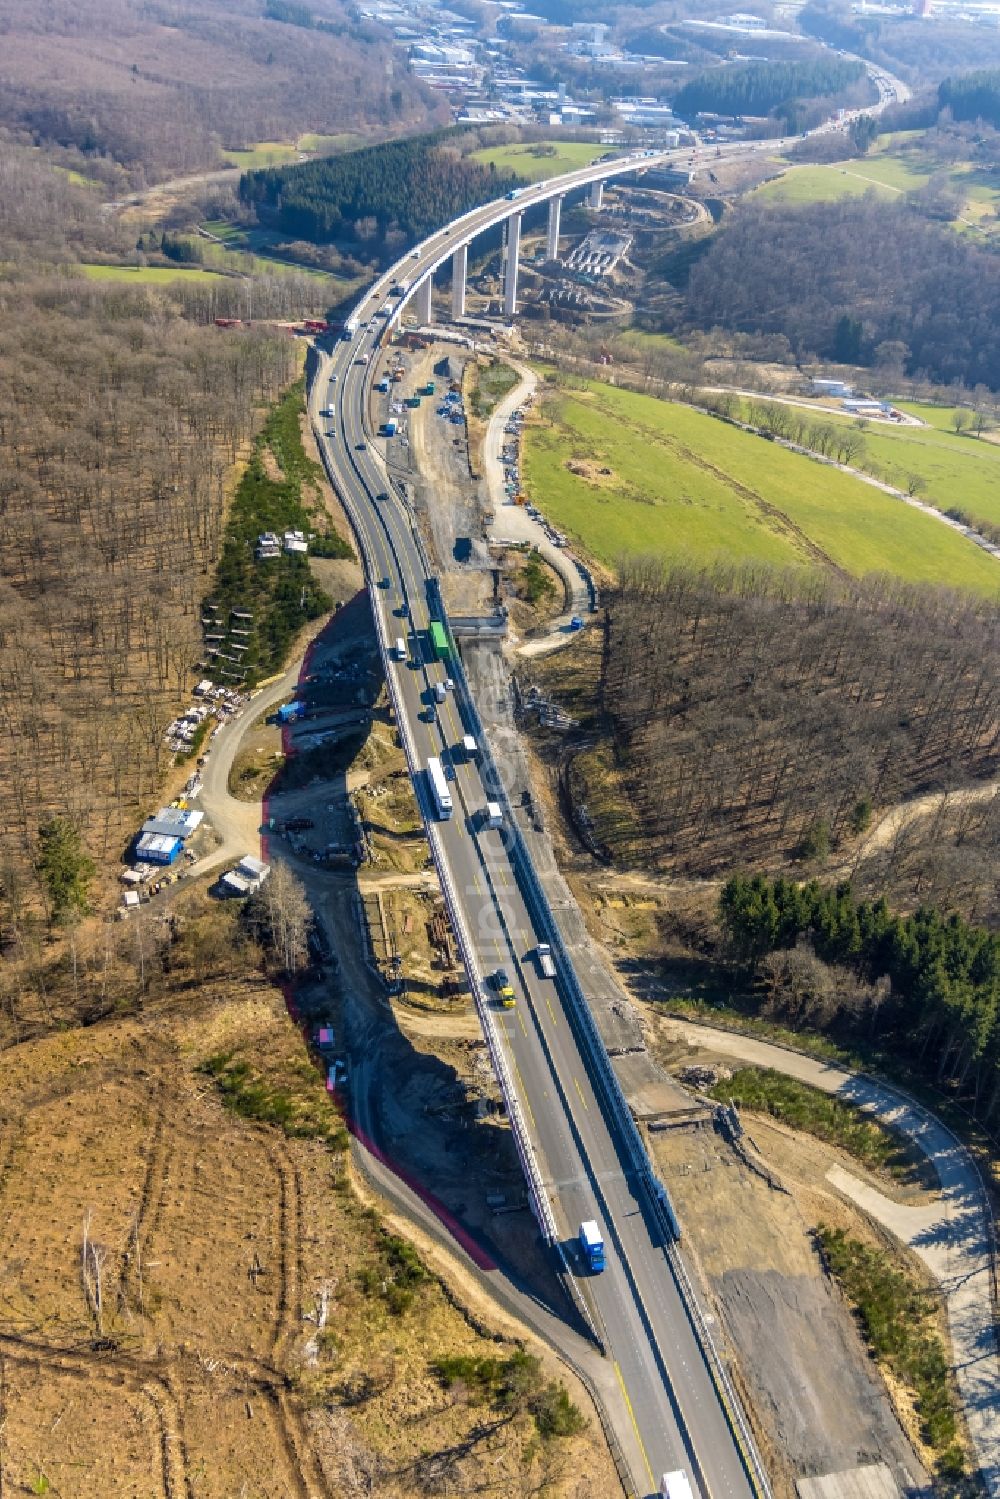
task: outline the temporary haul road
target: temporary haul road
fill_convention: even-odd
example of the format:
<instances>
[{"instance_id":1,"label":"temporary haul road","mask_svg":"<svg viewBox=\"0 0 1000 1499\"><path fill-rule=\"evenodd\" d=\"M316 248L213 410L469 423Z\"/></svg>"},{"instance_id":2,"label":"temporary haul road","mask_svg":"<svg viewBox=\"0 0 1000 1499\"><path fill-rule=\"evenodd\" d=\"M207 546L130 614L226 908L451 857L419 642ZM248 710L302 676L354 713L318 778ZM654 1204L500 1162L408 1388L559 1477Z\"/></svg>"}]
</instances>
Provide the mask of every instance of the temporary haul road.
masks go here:
<instances>
[{"instance_id":1,"label":"temporary haul road","mask_svg":"<svg viewBox=\"0 0 1000 1499\"><path fill-rule=\"evenodd\" d=\"M621 1398L607 1412L632 1494L656 1493L662 1473L684 1467L705 1499L747 1499L770 1492L741 1410L715 1349L671 1234L672 1210L658 1198L658 1187L519 834L458 659L437 661L428 641L431 618L443 618L435 579L406 505L391 482L370 430L370 392L379 347L410 296L430 321L429 277L455 253L454 272L465 280L464 247L479 233L513 217L506 268L515 278L520 215L528 208L660 163L682 164L692 152L677 150L602 162L474 210L432 237L380 278L355 309L346 336L320 364L310 390L310 411L327 470L351 517L362 553L391 696L439 874L511 1120L542 1231L563 1257L582 1220L596 1219L606 1240L607 1268L599 1275L566 1278L576 1301L612 1360ZM424 773L429 757L447 760L470 732L484 751L478 764L455 756L451 819L437 819ZM551 942L559 965L558 982L543 978L532 955L539 941ZM489 978L503 966L517 997L513 1009L501 1009ZM490 830L482 819L488 790L505 808L505 827ZM788 144L774 141L726 146L712 156L732 157ZM450 673L456 684L437 708L432 688ZM407 659L395 660L394 641L404 638Z\"/></svg>"},{"instance_id":2,"label":"temporary haul road","mask_svg":"<svg viewBox=\"0 0 1000 1499\"><path fill-rule=\"evenodd\" d=\"M431 756L447 759L466 733L482 738L477 713L464 695L460 664L435 661L428 640L431 617L441 617L435 584L407 509L388 479L383 458L370 441L369 390L385 322L375 316L386 301L387 288L406 277L411 287L469 238L512 212L507 200L481 208L431 240L381 279L356 310L354 335L340 342L313 382L309 401L324 460L358 533L392 696L442 877L478 993L526 1138L542 1179L542 1208L563 1245L576 1236L581 1220L597 1219L606 1242L607 1269L576 1285L616 1371L622 1401L611 1417L634 1494L656 1492L662 1472L685 1467L709 1499L748 1499L762 1485L750 1478L755 1466L741 1419L731 1393L729 1418L720 1399L721 1372L711 1365L694 1326L689 1288L682 1287L663 1210L656 1205L647 1161L610 1079L608 1060L581 1017L564 959L558 984L542 978L531 954L539 941L552 940L518 840L480 824L487 797L480 764L456 761L451 820L436 820L422 771ZM518 208L623 171L636 171L634 161L586 169L520 195ZM505 968L517 996L514 1009L501 1009L488 980L498 967ZM432 717L433 686L450 672L457 684ZM398 637L406 640L407 660L391 660ZM333 406L336 416L322 419L319 410Z\"/></svg>"}]
</instances>

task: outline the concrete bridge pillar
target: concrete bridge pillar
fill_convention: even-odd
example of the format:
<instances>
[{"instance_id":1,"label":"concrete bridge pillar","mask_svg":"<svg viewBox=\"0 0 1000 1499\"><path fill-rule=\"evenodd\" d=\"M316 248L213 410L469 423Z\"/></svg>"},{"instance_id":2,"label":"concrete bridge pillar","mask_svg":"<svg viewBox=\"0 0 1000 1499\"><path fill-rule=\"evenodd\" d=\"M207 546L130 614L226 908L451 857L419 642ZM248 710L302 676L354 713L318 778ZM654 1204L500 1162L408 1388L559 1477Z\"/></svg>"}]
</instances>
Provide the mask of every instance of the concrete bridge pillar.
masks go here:
<instances>
[{"instance_id":1,"label":"concrete bridge pillar","mask_svg":"<svg viewBox=\"0 0 1000 1499\"><path fill-rule=\"evenodd\" d=\"M603 203L603 189L604 185L603 180L598 179L591 184L590 199L590 207L594 210L600 210Z\"/></svg>"},{"instance_id":2,"label":"concrete bridge pillar","mask_svg":"<svg viewBox=\"0 0 1000 1499\"><path fill-rule=\"evenodd\" d=\"M415 313L419 324L423 326L431 323L433 315L432 302L433 281L431 273L428 273L415 289L414 298Z\"/></svg>"},{"instance_id":3,"label":"concrete bridge pillar","mask_svg":"<svg viewBox=\"0 0 1000 1499\"><path fill-rule=\"evenodd\" d=\"M558 259L561 212L563 198L559 196L550 200L549 205L546 257L550 261Z\"/></svg>"},{"instance_id":4,"label":"concrete bridge pillar","mask_svg":"<svg viewBox=\"0 0 1000 1499\"><path fill-rule=\"evenodd\" d=\"M451 309L453 320L463 317L465 313L467 274L468 245L462 245L455 250L452 257L452 276Z\"/></svg>"},{"instance_id":5,"label":"concrete bridge pillar","mask_svg":"<svg viewBox=\"0 0 1000 1499\"><path fill-rule=\"evenodd\" d=\"M522 214L514 213L509 217L505 277L504 313L507 318L516 316L518 281L520 234Z\"/></svg>"}]
</instances>

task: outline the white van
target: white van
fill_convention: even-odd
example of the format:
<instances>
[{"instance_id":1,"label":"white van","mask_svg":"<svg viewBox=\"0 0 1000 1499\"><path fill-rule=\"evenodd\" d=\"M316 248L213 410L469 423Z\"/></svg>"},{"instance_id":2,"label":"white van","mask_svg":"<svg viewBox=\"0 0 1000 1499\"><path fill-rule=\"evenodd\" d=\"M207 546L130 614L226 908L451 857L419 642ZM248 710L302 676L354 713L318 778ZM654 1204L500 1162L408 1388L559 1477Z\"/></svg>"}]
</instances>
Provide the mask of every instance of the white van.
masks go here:
<instances>
[{"instance_id":1,"label":"white van","mask_svg":"<svg viewBox=\"0 0 1000 1499\"><path fill-rule=\"evenodd\" d=\"M405 641L402 637L398 637L395 642L395 656L398 661L405 661L407 658L407 650Z\"/></svg>"},{"instance_id":2,"label":"white van","mask_svg":"<svg viewBox=\"0 0 1000 1499\"><path fill-rule=\"evenodd\" d=\"M471 735L466 734L462 740L462 753L465 760L470 763L477 761L479 751L476 739Z\"/></svg>"},{"instance_id":3,"label":"white van","mask_svg":"<svg viewBox=\"0 0 1000 1499\"><path fill-rule=\"evenodd\" d=\"M484 825L488 828L495 829L503 826L503 815L502 810L499 804L495 802L487 802L484 814Z\"/></svg>"},{"instance_id":4,"label":"white van","mask_svg":"<svg viewBox=\"0 0 1000 1499\"><path fill-rule=\"evenodd\" d=\"M437 682L433 688L435 701L440 704L445 702L447 695L447 689L444 682Z\"/></svg>"}]
</instances>

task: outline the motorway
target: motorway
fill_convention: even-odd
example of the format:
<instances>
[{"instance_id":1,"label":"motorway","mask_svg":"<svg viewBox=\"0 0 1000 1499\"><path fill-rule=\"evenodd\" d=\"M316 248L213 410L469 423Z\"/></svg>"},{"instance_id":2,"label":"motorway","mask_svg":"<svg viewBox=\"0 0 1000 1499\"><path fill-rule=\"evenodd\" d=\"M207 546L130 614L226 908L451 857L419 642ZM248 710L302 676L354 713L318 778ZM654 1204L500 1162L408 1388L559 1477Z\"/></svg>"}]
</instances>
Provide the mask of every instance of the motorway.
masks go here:
<instances>
[{"instance_id":1,"label":"motorway","mask_svg":"<svg viewBox=\"0 0 1000 1499\"><path fill-rule=\"evenodd\" d=\"M763 1490L745 1441L732 1428L675 1268L675 1251L667 1253L664 1219L651 1200L649 1178L574 1007L572 988L562 973L557 983L542 978L531 954L549 934L535 927L523 863L515 861L504 829L490 830L480 821L487 797L478 765L454 756L453 818L437 821L421 771L432 755L446 760L474 725L453 691L435 713L432 687L447 675L428 644L435 585L406 505L388 478L383 454L371 438L369 395L386 332L421 279L448 261L454 250L507 216L589 184L663 163L684 164L693 154L690 148L604 162L524 189L514 202L503 200L473 210L428 240L382 276L361 300L332 356L323 355L309 392L310 413L326 465L359 535L379 637L390 653L397 637L406 640L406 660L387 662L394 705L417 772L415 790L437 832L439 867L455 895L471 946L472 976L487 980L502 965L517 995L514 1009L494 1008L494 1025L562 1244L568 1246L583 1219L597 1219L605 1239L608 1266L602 1274L578 1278L578 1289L615 1370L621 1400L610 1414L634 1495L657 1493L662 1473L684 1467L704 1499L747 1499ZM789 141L738 143L698 155L701 161L779 150ZM390 295L389 287L406 281L406 296Z\"/></svg>"},{"instance_id":2,"label":"motorway","mask_svg":"<svg viewBox=\"0 0 1000 1499\"><path fill-rule=\"evenodd\" d=\"M755 1492L667 1257L662 1224L610 1101L595 1083L561 986L540 977L531 954L538 940L502 831L479 826L486 799L478 765L455 761L454 818L437 823L444 858L464 913L480 975L487 977L503 965L517 994L515 1008L495 1011L496 1024L562 1240L568 1244L585 1218L598 1220L607 1245L607 1269L580 1286L616 1370L625 1418L614 1422L635 1494L654 1493L663 1472L685 1467L708 1499L746 1499ZM418 766L433 755L446 758L470 729L452 692L431 721L428 699L446 671L430 652L428 577L408 513L387 478L383 459L368 436L368 391L383 324L371 316L385 298L381 284L360 305L356 335L339 343L310 390L310 409L329 469L350 508L375 575L368 581L383 641L407 640L408 660L390 664L397 710L405 721ZM445 258L472 226L467 219L461 228L435 237L411 264L412 277ZM593 179L586 170L560 180L560 192ZM417 784L427 814L433 816L425 786ZM491 223L491 205L475 215ZM336 417L318 415L332 404Z\"/></svg>"}]
</instances>

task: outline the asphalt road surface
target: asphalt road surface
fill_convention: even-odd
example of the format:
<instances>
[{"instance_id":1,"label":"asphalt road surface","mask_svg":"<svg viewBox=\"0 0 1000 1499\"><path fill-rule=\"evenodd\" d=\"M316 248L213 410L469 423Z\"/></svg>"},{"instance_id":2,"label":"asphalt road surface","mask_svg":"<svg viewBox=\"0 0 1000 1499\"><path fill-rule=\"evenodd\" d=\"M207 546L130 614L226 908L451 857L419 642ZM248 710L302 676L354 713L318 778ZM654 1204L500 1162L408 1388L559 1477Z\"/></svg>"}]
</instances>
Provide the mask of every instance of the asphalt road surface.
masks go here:
<instances>
[{"instance_id":1,"label":"asphalt road surface","mask_svg":"<svg viewBox=\"0 0 1000 1499\"><path fill-rule=\"evenodd\" d=\"M425 242L377 281L356 309L346 336L322 362L310 389L310 412L329 469L360 530L377 626L389 648L402 637L406 657L390 664L394 701L421 768L434 755L451 767L454 815L438 823L444 862L471 936L476 967L487 978L502 966L516 994L513 1009L496 1008L497 1028L562 1241L569 1251L583 1219L598 1221L608 1256L604 1273L580 1277L579 1285L615 1369L621 1400L613 1419L635 1494L655 1494L663 1472L683 1467L708 1499L747 1499L756 1492L740 1444L732 1431L664 1244L661 1220L649 1200L648 1178L636 1168L622 1122L592 1072L563 984L543 978L533 955L538 939L501 830L484 825L486 797L478 766L457 752L470 728L452 691L435 705L433 687L446 679L446 665L435 659L429 640L429 575L406 508L388 478L383 454L370 435L369 391L387 329L419 278L448 261L454 249L507 215L599 180L665 162L681 164L779 149L785 141L729 145L716 153L688 149L594 166L524 189L515 200L477 208ZM434 815L428 785L419 773L416 791L430 817Z\"/></svg>"},{"instance_id":2,"label":"asphalt road surface","mask_svg":"<svg viewBox=\"0 0 1000 1499\"><path fill-rule=\"evenodd\" d=\"M433 755L452 765L454 816L438 823L445 859L471 935L478 967L487 978L503 966L517 995L515 1007L495 1012L507 1060L563 1242L570 1245L584 1219L597 1220L608 1250L606 1271L580 1281L616 1372L625 1418L614 1423L637 1494L655 1493L663 1472L683 1467L705 1491L706 1499L747 1499L753 1488L666 1254L660 1221L649 1203L645 1177L637 1174L619 1122L592 1076L559 985L541 976L533 955L538 939L508 855L503 831L485 827L482 816L486 799L478 767L455 752L468 730L453 693L433 706L433 685L446 679L446 666L435 659L429 643L428 579L408 514L388 481L382 457L366 431L369 378L385 323L369 316L385 297L377 287L361 307L358 333L338 345L311 388L311 410L331 468L362 529L375 575L368 580L384 640L405 639L406 660L392 663L398 710L407 723L420 766ZM412 266L416 276L425 263L449 255L455 239L446 232ZM429 809L428 786L420 783L417 794ZM318 414L333 406L334 417Z\"/></svg>"}]
</instances>

